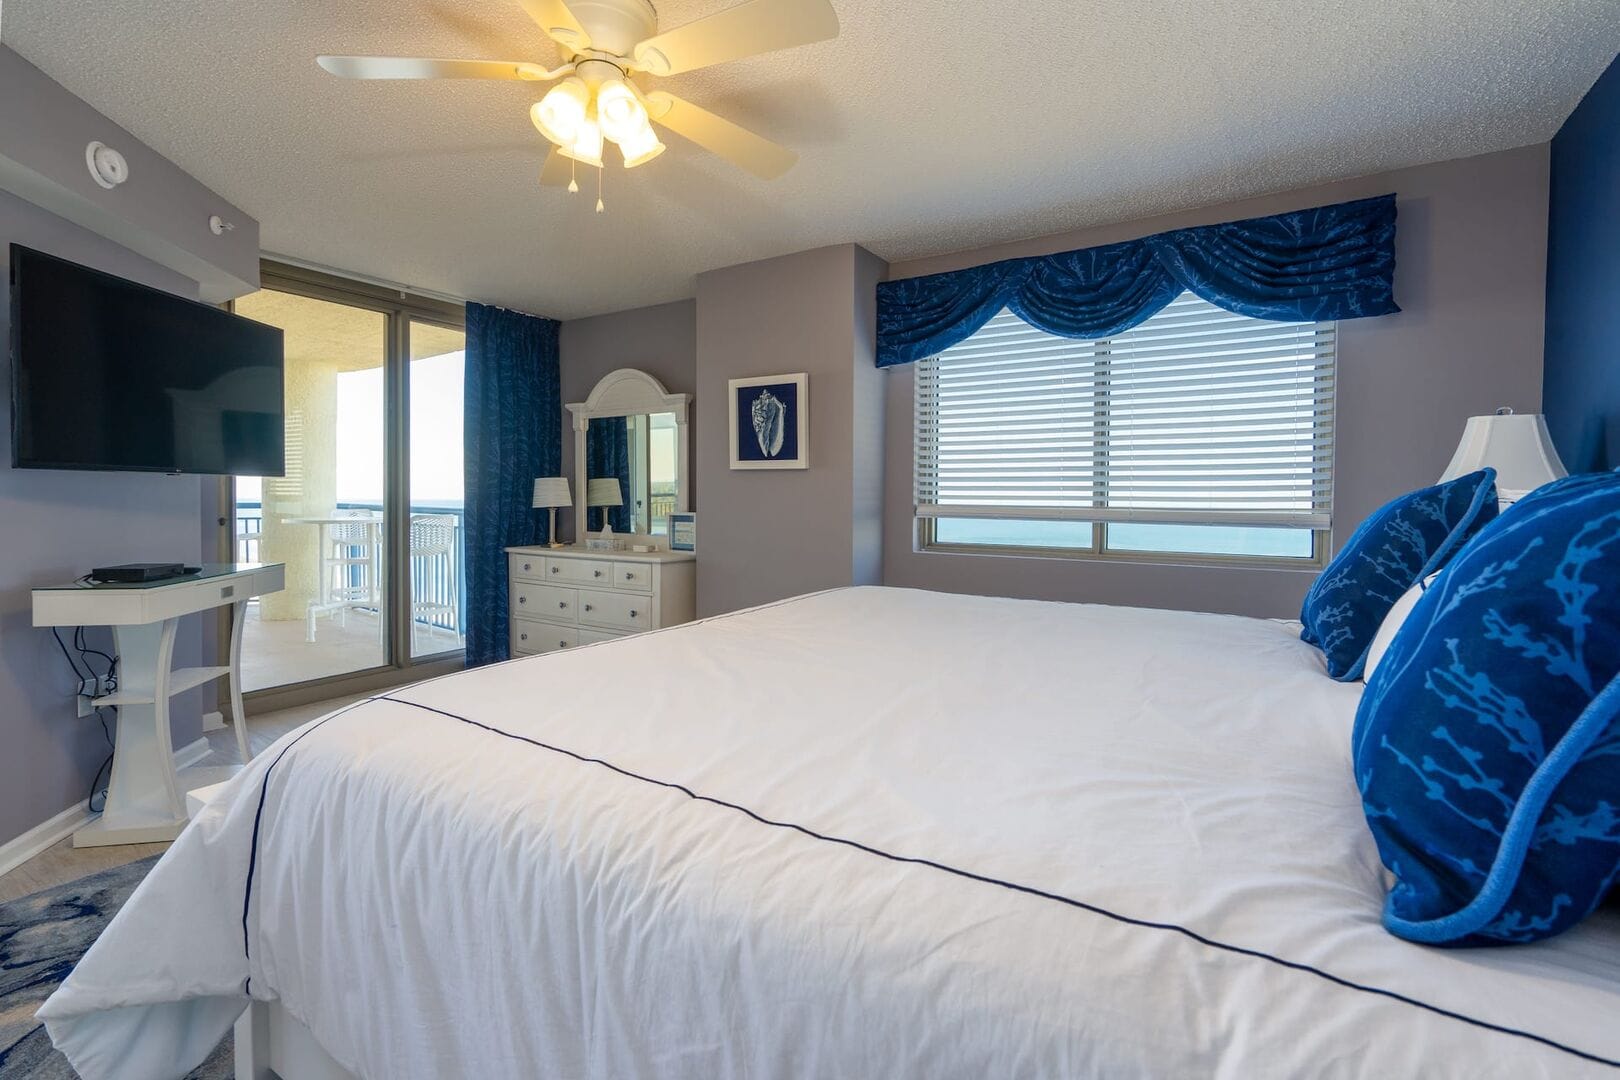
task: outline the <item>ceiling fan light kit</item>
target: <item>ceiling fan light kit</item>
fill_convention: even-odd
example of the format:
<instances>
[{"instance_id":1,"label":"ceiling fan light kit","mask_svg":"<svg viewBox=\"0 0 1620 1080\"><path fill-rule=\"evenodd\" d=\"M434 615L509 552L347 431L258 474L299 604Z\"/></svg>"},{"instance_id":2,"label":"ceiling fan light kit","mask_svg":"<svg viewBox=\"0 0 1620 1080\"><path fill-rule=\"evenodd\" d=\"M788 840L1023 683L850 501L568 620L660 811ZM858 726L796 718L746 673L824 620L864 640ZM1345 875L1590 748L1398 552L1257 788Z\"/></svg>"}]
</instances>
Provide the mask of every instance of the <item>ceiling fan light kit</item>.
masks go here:
<instances>
[{"instance_id":1,"label":"ceiling fan light kit","mask_svg":"<svg viewBox=\"0 0 1620 1080\"><path fill-rule=\"evenodd\" d=\"M763 179L774 179L793 165L797 154L714 114L663 91L646 92L635 80L638 74L662 76L837 37L839 26L829 0L752 0L659 34L656 13L648 0L518 0L535 23L563 48L565 64L551 71L533 62L386 57L320 56L317 64L333 75L354 79L423 79L464 78L559 82L529 109L533 126L555 146L541 174L543 184L579 189L571 169L574 161L602 169L604 142L617 144L627 170L654 160L666 149L651 124L669 128L698 146Z\"/></svg>"},{"instance_id":2,"label":"ceiling fan light kit","mask_svg":"<svg viewBox=\"0 0 1620 1080\"><path fill-rule=\"evenodd\" d=\"M602 154L604 139L620 146L626 168L633 168L655 158L664 148L651 127L647 109L632 84L626 81L625 72L612 61L592 56L575 60L575 72L549 91L531 110L531 119L539 132L554 143L563 155L598 168L603 167Z\"/></svg>"}]
</instances>

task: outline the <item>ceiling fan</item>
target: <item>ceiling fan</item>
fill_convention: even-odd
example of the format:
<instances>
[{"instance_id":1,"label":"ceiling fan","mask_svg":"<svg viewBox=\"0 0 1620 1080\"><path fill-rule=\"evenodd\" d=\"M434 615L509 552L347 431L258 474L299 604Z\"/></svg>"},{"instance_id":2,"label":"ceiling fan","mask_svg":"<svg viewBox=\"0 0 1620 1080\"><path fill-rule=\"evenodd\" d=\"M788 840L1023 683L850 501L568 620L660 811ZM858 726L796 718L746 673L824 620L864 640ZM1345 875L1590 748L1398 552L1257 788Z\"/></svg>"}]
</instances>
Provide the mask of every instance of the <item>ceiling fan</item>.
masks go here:
<instances>
[{"instance_id":1,"label":"ceiling fan","mask_svg":"<svg viewBox=\"0 0 1620 1080\"><path fill-rule=\"evenodd\" d=\"M829 0L753 0L659 34L656 13L649 0L518 0L530 16L562 49L564 64L552 70L533 62L319 55L317 63L333 75L357 79L434 79L459 78L557 82L529 111L534 126L554 145L541 172L541 183L578 189L572 175L575 162L602 169L605 141L617 145L627 169L647 163L666 149L651 126L655 122L762 179L775 179L798 160L794 152L672 94L639 85L644 76L665 76L836 37L840 26Z\"/></svg>"}]
</instances>

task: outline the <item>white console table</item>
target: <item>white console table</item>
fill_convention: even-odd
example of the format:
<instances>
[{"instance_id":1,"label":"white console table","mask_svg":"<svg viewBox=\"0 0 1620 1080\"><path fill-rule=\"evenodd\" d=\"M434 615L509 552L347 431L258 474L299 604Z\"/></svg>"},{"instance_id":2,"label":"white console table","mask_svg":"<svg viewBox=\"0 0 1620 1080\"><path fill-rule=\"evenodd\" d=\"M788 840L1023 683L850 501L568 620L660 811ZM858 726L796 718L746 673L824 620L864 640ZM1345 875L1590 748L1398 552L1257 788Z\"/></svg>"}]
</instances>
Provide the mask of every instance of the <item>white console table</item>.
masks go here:
<instances>
[{"instance_id":1,"label":"white console table","mask_svg":"<svg viewBox=\"0 0 1620 1080\"><path fill-rule=\"evenodd\" d=\"M154 842L175 839L188 821L186 792L230 778L241 766L176 768L170 726L170 697L221 678L228 678L233 729L243 764L251 758L241 697L240 664L243 628L248 598L281 590L284 586L283 564L204 564L200 573L151 583L125 584L76 583L32 590L34 627L112 626L118 663L118 690L92 700L95 706L117 706L118 719L114 754L105 806L99 818L74 833L75 847ZM234 608L228 665L173 669L172 664L176 629L182 616L229 606Z\"/></svg>"}]
</instances>

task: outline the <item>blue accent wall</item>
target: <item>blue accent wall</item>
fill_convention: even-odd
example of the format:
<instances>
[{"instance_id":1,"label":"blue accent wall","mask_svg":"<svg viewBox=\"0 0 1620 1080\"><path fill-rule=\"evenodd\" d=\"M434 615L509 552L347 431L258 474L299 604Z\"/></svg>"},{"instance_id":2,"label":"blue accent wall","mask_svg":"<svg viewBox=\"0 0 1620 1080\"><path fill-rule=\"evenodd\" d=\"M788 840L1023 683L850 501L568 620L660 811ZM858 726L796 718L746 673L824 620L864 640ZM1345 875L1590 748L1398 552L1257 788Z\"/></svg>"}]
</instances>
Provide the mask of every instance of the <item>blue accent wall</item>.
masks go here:
<instances>
[{"instance_id":1,"label":"blue accent wall","mask_svg":"<svg viewBox=\"0 0 1620 1080\"><path fill-rule=\"evenodd\" d=\"M1620 466L1620 61L1615 61L1593 87L1552 141L1544 392L1543 408L1560 455L1571 472L1604 470Z\"/></svg>"}]
</instances>

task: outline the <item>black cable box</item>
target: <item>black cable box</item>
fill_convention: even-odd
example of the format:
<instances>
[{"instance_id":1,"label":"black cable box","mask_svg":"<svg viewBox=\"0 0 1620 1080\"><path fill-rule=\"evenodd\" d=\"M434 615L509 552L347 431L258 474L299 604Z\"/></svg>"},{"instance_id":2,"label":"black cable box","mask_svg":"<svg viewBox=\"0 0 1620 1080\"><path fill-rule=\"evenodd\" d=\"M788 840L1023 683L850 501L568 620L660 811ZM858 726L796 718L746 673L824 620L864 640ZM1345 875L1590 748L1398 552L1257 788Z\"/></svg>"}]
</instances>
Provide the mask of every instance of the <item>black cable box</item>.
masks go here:
<instances>
[{"instance_id":1,"label":"black cable box","mask_svg":"<svg viewBox=\"0 0 1620 1080\"><path fill-rule=\"evenodd\" d=\"M134 563L93 569L90 576L92 580L105 583L136 583L147 582L185 575L189 569L180 563Z\"/></svg>"}]
</instances>

